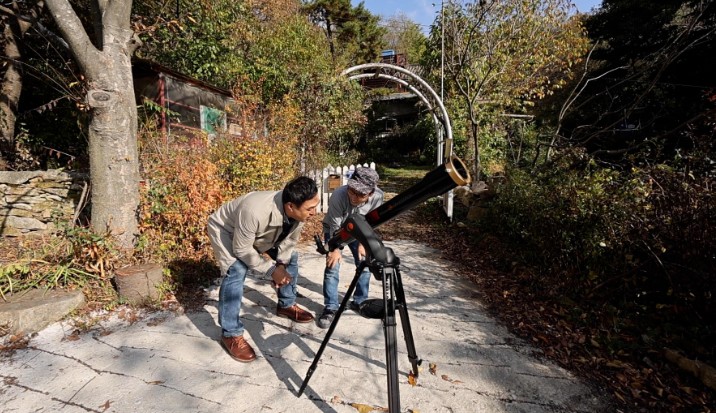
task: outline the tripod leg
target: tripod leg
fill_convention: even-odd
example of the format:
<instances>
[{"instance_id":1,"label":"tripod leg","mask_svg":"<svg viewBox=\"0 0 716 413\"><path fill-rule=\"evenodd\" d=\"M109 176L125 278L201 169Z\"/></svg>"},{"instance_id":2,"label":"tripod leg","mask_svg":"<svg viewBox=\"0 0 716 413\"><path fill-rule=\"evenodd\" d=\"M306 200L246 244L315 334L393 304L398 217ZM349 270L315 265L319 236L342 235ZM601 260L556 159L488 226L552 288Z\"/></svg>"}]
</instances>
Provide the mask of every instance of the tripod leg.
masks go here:
<instances>
[{"instance_id":1,"label":"tripod leg","mask_svg":"<svg viewBox=\"0 0 716 413\"><path fill-rule=\"evenodd\" d=\"M413 375L416 379L419 374L418 366L422 363L422 360L418 358L413 338L412 330L410 324L403 286L399 268L395 268L395 289L397 305L399 312L404 336L408 353L408 356L412 366Z\"/></svg>"},{"instance_id":2,"label":"tripod leg","mask_svg":"<svg viewBox=\"0 0 716 413\"><path fill-rule=\"evenodd\" d=\"M338 322L349 301L353 294L360 276L367 263L364 261L357 267L355 275L335 315L318 351L317 352L311 365L298 392L297 396L300 397L303 393L313 373L317 367L317 365Z\"/></svg>"},{"instance_id":3,"label":"tripod leg","mask_svg":"<svg viewBox=\"0 0 716 413\"><path fill-rule=\"evenodd\" d=\"M384 312L384 318L383 322L386 345L386 357L389 403L389 413L400 413L400 401L398 376L397 353L396 323L395 314L394 279L394 268L383 268L383 276L382 280L383 288Z\"/></svg>"}]
</instances>

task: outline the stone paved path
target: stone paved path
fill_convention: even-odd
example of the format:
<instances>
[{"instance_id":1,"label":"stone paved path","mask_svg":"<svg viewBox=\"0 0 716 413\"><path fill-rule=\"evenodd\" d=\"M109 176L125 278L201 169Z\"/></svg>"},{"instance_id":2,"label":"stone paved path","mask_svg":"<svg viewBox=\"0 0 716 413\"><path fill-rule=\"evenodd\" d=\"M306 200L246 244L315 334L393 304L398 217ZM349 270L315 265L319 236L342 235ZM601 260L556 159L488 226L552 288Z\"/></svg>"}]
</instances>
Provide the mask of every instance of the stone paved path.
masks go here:
<instances>
[{"instance_id":1,"label":"stone paved path","mask_svg":"<svg viewBox=\"0 0 716 413\"><path fill-rule=\"evenodd\" d=\"M254 363L244 364L233 361L216 341L221 333L217 325L216 288L209 290L204 310L187 314L153 313L133 323L114 314L73 336L75 328L69 320L51 325L31 340L29 347L0 360L0 402L2 412L273 412L357 412L361 406L388 409L383 329L380 320L365 319L348 310L343 314L303 397L295 396L326 332L312 324L297 324L274 315L275 295L267 281L249 277L242 312L247 329L246 336L260 355ZM534 356L536 350L512 335L487 314L473 292L475 287L455 273L436 251L411 241L385 242L401 260L404 286L418 356L423 359L422 370L415 387L408 383L409 364L400 324L398 330L401 408L403 412L451 412L455 413L494 412L546 412L585 413L612 411L600 394L563 369ZM304 246L301 257L300 304L317 314L322 308L322 281L323 257ZM353 276L354 266L344 259L339 290L344 293ZM380 283L371 281L371 297L379 298ZM428 370L431 363L437 367L434 375Z\"/></svg>"}]
</instances>

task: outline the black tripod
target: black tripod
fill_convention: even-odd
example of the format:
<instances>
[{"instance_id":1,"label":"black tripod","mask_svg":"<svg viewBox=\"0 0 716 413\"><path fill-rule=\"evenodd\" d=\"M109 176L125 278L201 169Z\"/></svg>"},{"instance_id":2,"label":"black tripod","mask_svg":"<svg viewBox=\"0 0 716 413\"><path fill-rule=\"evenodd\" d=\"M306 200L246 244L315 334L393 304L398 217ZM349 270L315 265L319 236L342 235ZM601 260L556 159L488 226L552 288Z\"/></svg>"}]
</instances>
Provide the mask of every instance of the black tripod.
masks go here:
<instances>
[{"instance_id":1,"label":"black tripod","mask_svg":"<svg viewBox=\"0 0 716 413\"><path fill-rule=\"evenodd\" d=\"M349 217L342 227L365 247L367 256L365 260L361 262L332 322L299 390L298 397L302 395L342 314L354 292L359 278L363 270L368 267L375 279L382 282L383 299L367 300L361 304L361 315L368 318L374 318L383 320L386 349L386 357L387 379L389 402L389 412L394 413L400 412L400 404L397 357L397 346L395 309L399 311L401 323L407 347L408 357L411 363L413 376L417 378L419 373L418 368L422 361L416 354L405 298L399 266L399 260L390 248L385 247L362 215L355 214ZM328 253L318 239L319 252Z\"/></svg>"}]
</instances>

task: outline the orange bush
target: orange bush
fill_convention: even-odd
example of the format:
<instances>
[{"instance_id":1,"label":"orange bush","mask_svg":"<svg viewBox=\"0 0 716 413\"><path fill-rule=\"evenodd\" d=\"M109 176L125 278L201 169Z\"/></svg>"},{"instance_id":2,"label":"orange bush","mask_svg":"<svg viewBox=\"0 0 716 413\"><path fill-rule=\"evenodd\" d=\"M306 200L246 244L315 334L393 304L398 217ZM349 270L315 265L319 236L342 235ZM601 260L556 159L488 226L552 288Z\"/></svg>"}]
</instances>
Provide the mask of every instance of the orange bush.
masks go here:
<instances>
[{"instance_id":1,"label":"orange bush","mask_svg":"<svg viewBox=\"0 0 716 413\"><path fill-rule=\"evenodd\" d=\"M278 190L296 175L298 161L299 133L302 123L300 107L289 99L266 106L252 99L252 94L243 94L235 97L239 110L232 114L241 135L218 134L209 142L205 135L165 147L156 147L156 134L148 129L141 137L143 175L147 184L143 189L140 218L141 237L138 249L146 255L169 259L211 256L208 239L205 229L208 216L224 202L246 193L259 190Z\"/></svg>"},{"instance_id":2,"label":"orange bush","mask_svg":"<svg viewBox=\"0 0 716 413\"><path fill-rule=\"evenodd\" d=\"M199 146L173 145L161 152L144 153L142 157L143 174L146 182L141 191L142 199L140 207L140 228L142 235L137 249L144 255L165 259L211 256L211 251L205 229L208 216L224 202L251 191L281 189L285 183L295 175L293 141L267 138L259 139L227 135L216 137L211 145L203 147Z\"/></svg>"},{"instance_id":3,"label":"orange bush","mask_svg":"<svg viewBox=\"0 0 716 413\"><path fill-rule=\"evenodd\" d=\"M142 202L140 208L140 227L143 237L140 247L146 246L160 254L175 252L181 256L194 254L208 244L205 228L207 216L220 205L229 195L218 174L218 169L209 158L209 150L197 148L175 147L165 154L150 154L143 159L144 173L147 183L142 189Z\"/></svg>"}]
</instances>

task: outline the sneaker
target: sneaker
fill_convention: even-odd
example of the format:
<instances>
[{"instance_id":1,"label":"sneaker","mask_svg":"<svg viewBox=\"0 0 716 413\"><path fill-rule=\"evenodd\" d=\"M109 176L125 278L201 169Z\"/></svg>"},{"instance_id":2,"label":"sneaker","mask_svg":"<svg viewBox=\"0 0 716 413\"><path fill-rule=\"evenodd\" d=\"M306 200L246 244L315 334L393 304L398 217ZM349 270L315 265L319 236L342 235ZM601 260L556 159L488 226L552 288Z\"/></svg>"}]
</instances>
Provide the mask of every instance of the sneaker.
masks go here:
<instances>
[{"instance_id":1,"label":"sneaker","mask_svg":"<svg viewBox=\"0 0 716 413\"><path fill-rule=\"evenodd\" d=\"M333 320L336 313L336 311L328 309L324 309L322 313L318 319L317 323L319 327L325 329L329 328Z\"/></svg>"},{"instance_id":2,"label":"sneaker","mask_svg":"<svg viewBox=\"0 0 716 413\"><path fill-rule=\"evenodd\" d=\"M277 307L276 314L281 317L285 317L290 319L298 323L306 323L310 322L314 319L313 315L299 307L299 306L295 304L291 307L283 308Z\"/></svg>"},{"instance_id":3,"label":"sneaker","mask_svg":"<svg viewBox=\"0 0 716 413\"><path fill-rule=\"evenodd\" d=\"M250 362L256 359L256 355L253 349L243 337L244 336L238 336L234 337L221 337L221 343L231 357L240 362Z\"/></svg>"},{"instance_id":4,"label":"sneaker","mask_svg":"<svg viewBox=\"0 0 716 413\"><path fill-rule=\"evenodd\" d=\"M356 301L351 301L349 307L351 310L359 314L361 314L361 305L355 302Z\"/></svg>"}]
</instances>

